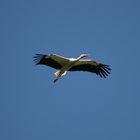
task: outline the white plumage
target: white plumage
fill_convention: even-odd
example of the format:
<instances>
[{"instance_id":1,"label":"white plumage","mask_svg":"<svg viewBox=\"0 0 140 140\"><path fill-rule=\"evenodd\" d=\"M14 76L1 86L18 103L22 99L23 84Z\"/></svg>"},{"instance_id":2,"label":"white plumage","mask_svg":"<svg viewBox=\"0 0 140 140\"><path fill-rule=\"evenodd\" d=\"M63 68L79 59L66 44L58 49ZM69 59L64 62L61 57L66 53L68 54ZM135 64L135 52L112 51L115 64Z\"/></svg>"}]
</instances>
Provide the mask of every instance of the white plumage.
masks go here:
<instances>
[{"instance_id":1,"label":"white plumage","mask_svg":"<svg viewBox=\"0 0 140 140\"><path fill-rule=\"evenodd\" d=\"M95 73L101 77L102 77L106 78L110 72L111 68L107 65L100 63L98 63L95 61L85 59L81 60L81 59L85 57L90 56L89 54L82 54L77 58L68 58L55 54L43 55L45 54L36 54L34 61L35 61L37 65L41 64L49 66L58 70L58 71L55 72L56 79L53 81L55 82L62 76L66 74L68 70L69 71L85 71Z\"/></svg>"}]
</instances>

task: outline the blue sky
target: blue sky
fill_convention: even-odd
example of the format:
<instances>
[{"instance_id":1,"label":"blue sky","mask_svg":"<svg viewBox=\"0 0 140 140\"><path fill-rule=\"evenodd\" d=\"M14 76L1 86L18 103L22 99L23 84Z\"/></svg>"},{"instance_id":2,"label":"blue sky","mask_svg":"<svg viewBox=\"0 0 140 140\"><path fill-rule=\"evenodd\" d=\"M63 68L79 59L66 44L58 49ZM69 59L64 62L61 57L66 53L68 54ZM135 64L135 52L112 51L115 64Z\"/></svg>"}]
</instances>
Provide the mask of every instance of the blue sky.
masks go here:
<instances>
[{"instance_id":1,"label":"blue sky","mask_svg":"<svg viewBox=\"0 0 140 140\"><path fill-rule=\"evenodd\" d=\"M139 9L140 2L136 0L119 0L115 1L107 0L108 1L100 0L73 0L69 1L63 0L25 0L21 1L17 0L0 0L0 49L1 53L0 58L0 81L1 85L0 90L0 139L3 140L64 140L118 140L140 140L140 95L139 76L140 67L139 63L140 57L139 53L140 51L140 7ZM33 62L33 56L37 53L56 53L68 57L77 57L82 53L89 53L93 55L90 58L106 64L110 65L112 69L111 75L105 79L100 78L94 74L81 72L71 72L54 84L53 82L55 70L45 66L35 66Z\"/></svg>"}]
</instances>

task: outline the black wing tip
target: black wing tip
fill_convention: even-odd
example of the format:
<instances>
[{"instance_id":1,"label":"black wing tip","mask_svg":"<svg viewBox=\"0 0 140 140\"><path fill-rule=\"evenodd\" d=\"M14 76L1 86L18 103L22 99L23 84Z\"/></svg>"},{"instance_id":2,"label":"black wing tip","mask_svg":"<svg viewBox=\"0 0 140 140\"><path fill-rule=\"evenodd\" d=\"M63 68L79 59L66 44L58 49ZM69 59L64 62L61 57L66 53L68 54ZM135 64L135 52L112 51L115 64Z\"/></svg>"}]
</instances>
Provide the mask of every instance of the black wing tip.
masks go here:
<instances>
[{"instance_id":1,"label":"black wing tip","mask_svg":"<svg viewBox=\"0 0 140 140\"><path fill-rule=\"evenodd\" d=\"M36 63L34 64L37 65L42 64L40 63L43 58L47 56L48 55L41 54L37 54L34 56L34 60L32 60Z\"/></svg>"},{"instance_id":2,"label":"black wing tip","mask_svg":"<svg viewBox=\"0 0 140 140\"><path fill-rule=\"evenodd\" d=\"M102 78L106 78L111 72L110 73L111 70L110 65L100 64L99 67L98 72L96 74L100 76Z\"/></svg>"}]
</instances>

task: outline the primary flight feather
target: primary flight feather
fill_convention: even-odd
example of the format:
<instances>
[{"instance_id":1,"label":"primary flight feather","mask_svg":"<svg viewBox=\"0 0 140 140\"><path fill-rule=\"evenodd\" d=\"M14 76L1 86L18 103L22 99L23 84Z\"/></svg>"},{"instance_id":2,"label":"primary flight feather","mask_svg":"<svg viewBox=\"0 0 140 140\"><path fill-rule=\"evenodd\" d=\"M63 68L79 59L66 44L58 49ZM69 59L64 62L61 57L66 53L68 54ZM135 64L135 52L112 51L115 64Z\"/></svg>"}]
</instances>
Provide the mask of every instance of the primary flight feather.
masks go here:
<instances>
[{"instance_id":1,"label":"primary flight feather","mask_svg":"<svg viewBox=\"0 0 140 140\"><path fill-rule=\"evenodd\" d=\"M37 66L38 65L45 65L49 66L58 70L59 71L55 72L56 77L54 81L55 82L62 76L66 74L68 70L69 71L85 71L95 73L101 77L106 78L110 73L111 69L109 65L104 64L100 63L96 63L98 62L92 60L82 59L83 58L91 55L89 54L82 54L77 58L69 58L63 57L59 55L55 54L50 54L46 55L42 54L36 54L36 56L34 56L34 60Z\"/></svg>"}]
</instances>

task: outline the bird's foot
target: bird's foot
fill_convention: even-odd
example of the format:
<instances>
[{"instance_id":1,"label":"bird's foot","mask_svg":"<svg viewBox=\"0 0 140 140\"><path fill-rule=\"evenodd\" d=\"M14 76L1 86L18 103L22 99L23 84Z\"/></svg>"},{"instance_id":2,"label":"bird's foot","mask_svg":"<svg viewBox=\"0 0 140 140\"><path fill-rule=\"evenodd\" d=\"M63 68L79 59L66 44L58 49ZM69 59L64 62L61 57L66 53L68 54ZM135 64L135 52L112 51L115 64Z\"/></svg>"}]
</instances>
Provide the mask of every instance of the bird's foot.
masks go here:
<instances>
[{"instance_id":1,"label":"bird's foot","mask_svg":"<svg viewBox=\"0 0 140 140\"><path fill-rule=\"evenodd\" d=\"M55 79L54 82L55 83L58 79Z\"/></svg>"}]
</instances>

